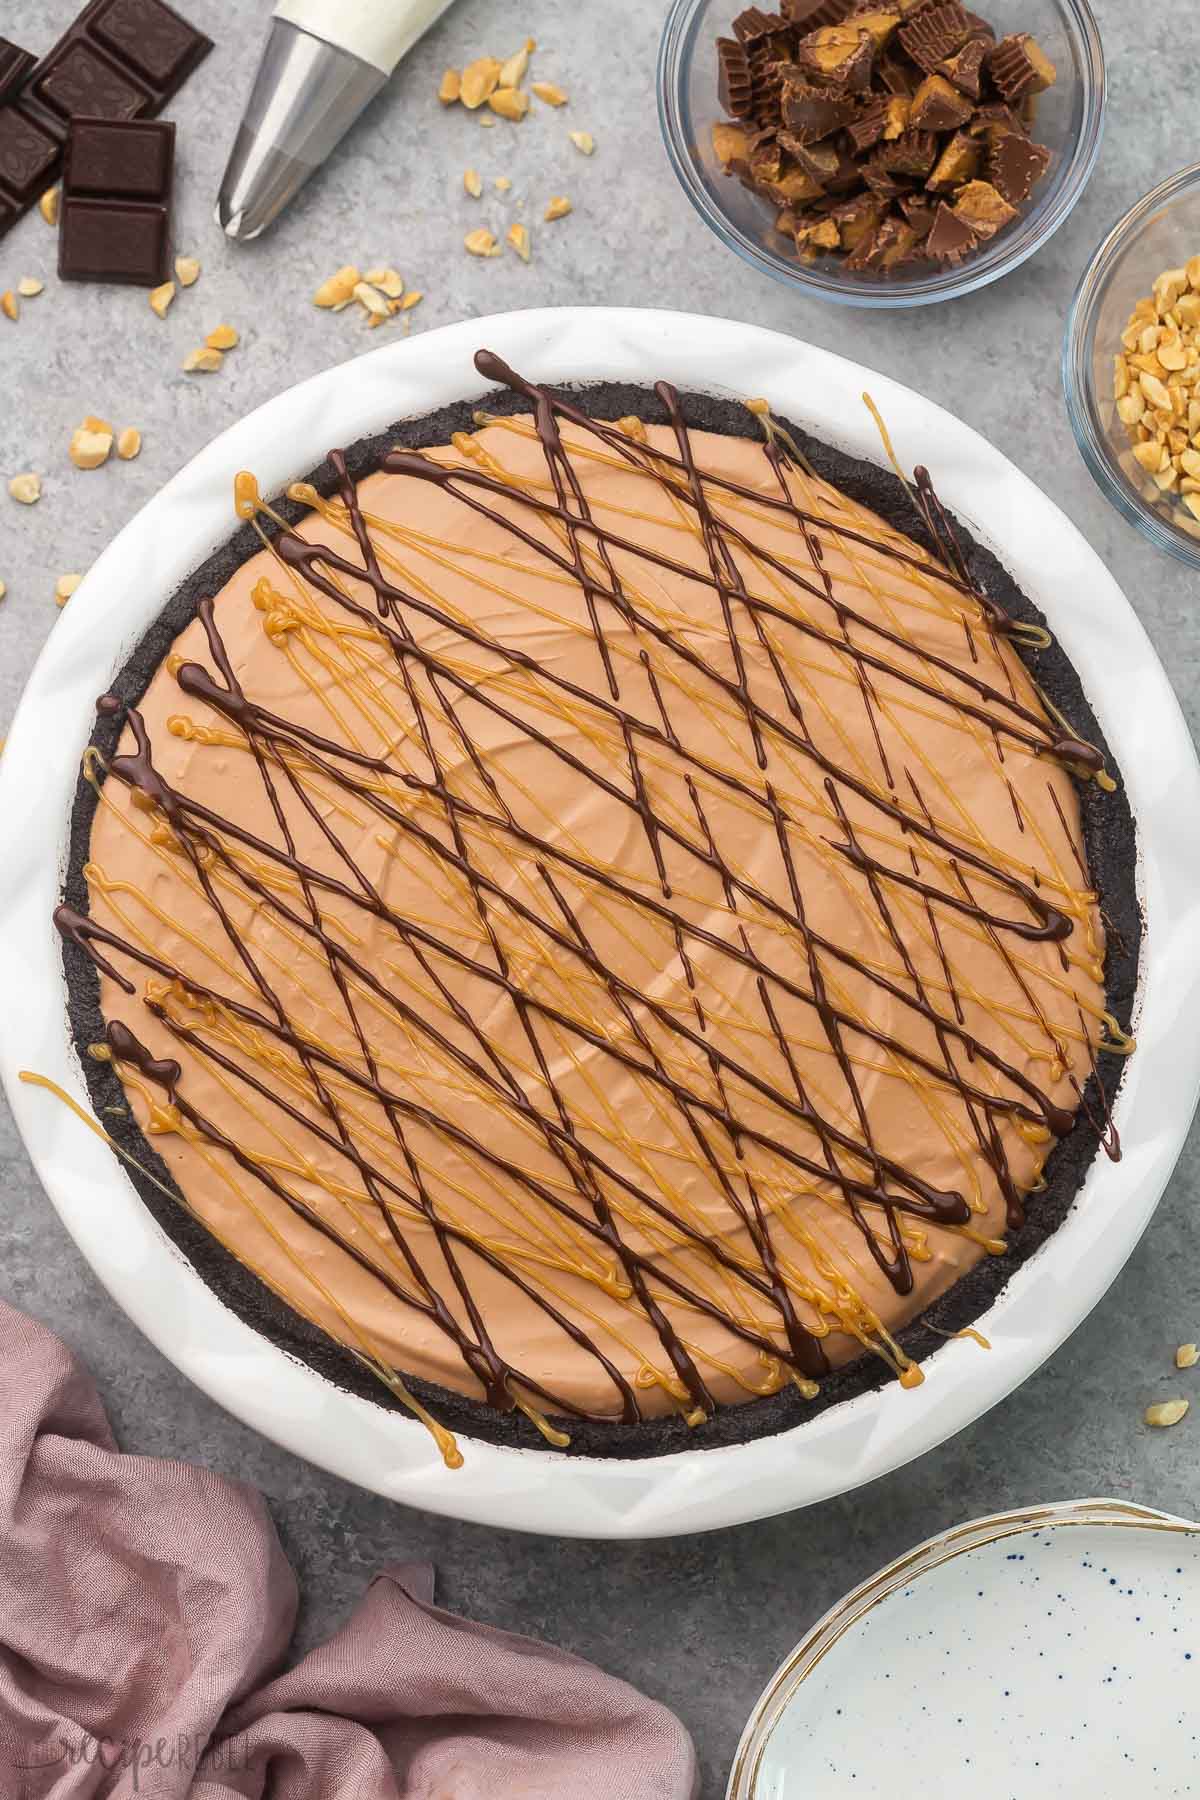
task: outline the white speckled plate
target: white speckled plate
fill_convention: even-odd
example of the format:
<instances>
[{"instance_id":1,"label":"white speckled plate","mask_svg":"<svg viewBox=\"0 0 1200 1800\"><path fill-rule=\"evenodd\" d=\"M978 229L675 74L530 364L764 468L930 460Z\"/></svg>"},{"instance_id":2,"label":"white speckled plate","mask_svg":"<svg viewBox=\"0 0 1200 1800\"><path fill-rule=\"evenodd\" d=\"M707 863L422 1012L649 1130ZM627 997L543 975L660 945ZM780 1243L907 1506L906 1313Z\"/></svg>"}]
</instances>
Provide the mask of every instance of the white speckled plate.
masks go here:
<instances>
[{"instance_id":1,"label":"white speckled plate","mask_svg":"<svg viewBox=\"0 0 1200 1800\"><path fill-rule=\"evenodd\" d=\"M1100 558L1046 496L980 435L907 387L795 339L737 322L665 311L563 308L476 319L396 342L289 389L228 429L183 468L102 553L53 629L14 720L0 766L0 1073L37 1172L76 1243L119 1304L179 1368L231 1411L275 1440L338 1474L408 1504L490 1525L578 1536L633 1538L708 1530L806 1505L865 1483L915 1457L979 1417L1029 1375L1088 1313L1120 1270L1149 1220L1179 1154L1200 1086L1200 834L1179 824L1200 817L1200 767L1175 696L1137 617ZM60 949L50 916L60 891L70 808L96 700L172 591L233 530L232 476L249 467L272 494L339 445L481 391L472 354L484 344L536 379L655 381L739 397L765 395L775 409L852 453L882 461L877 430L861 399L869 388L905 465L929 464L941 495L1002 558L1070 654L1122 772L1138 830L1138 883L1147 921L1135 1022L1139 1040L1114 1109L1125 1152L1119 1164L1097 1155L1067 1221L1019 1271L986 1317L987 1353L968 1340L950 1341L925 1363L926 1383L911 1393L891 1382L774 1437L629 1463L464 1441L466 1467L448 1471L422 1425L338 1388L243 1324L201 1280L144 1206L113 1153L51 1093L21 1083L22 1068L53 1078L85 1106L88 1100L68 1028Z\"/></svg>"},{"instance_id":2,"label":"white speckled plate","mask_svg":"<svg viewBox=\"0 0 1200 1800\"><path fill-rule=\"evenodd\" d=\"M1138 1507L1096 1499L983 1518L930 1541L886 1568L832 1609L782 1665L758 1705L739 1746L727 1800L1033 1800L1180 1800L1200 1793L1200 1526Z\"/></svg>"}]
</instances>

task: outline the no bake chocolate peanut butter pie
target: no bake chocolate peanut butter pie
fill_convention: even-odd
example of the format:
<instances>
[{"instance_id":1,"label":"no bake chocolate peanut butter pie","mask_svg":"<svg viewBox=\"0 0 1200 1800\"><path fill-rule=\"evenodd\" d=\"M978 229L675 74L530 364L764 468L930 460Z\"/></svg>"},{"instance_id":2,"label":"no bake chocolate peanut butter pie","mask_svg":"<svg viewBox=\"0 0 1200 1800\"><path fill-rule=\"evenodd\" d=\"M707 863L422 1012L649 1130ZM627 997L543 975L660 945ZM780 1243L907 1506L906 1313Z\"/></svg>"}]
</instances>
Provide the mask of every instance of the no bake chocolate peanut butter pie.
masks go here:
<instances>
[{"instance_id":1,"label":"no bake chocolate peanut butter pie","mask_svg":"<svg viewBox=\"0 0 1200 1800\"><path fill-rule=\"evenodd\" d=\"M1108 1107L1123 1065L1139 942L1132 824L1122 788L1070 664L997 561L945 514L923 470L911 483L817 443L751 405L612 385L552 395L481 352L477 368L501 390L337 454L275 507L239 477L240 534L174 598L101 702L79 789L61 928L77 1039L96 1107L148 1204L216 1290L247 1320L346 1386L419 1414L456 1462L455 1433L629 1456L777 1431L883 1379L919 1384L922 1356L984 1312L1015 1267L1063 1218L1098 1147L1119 1154Z\"/></svg>"}]
</instances>

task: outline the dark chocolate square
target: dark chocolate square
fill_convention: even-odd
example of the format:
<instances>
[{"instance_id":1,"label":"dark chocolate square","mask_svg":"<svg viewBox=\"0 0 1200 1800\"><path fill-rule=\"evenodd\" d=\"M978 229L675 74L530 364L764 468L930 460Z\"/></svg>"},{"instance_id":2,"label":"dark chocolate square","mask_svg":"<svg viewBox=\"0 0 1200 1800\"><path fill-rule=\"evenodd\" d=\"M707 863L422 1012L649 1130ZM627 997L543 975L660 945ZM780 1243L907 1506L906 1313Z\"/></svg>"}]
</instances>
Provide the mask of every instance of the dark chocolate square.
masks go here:
<instances>
[{"instance_id":1,"label":"dark chocolate square","mask_svg":"<svg viewBox=\"0 0 1200 1800\"><path fill-rule=\"evenodd\" d=\"M157 88L175 88L211 48L211 41L161 0L109 0L91 18L90 27L97 40Z\"/></svg>"},{"instance_id":2,"label":"dark chocolate square","mask_svg":"<svg viewBox=\"0 0 1200 1800\"><path fill-rule=\"evenodd\" d=\"M59 276L65 280L94 280L154 287L167 277L169 248L168 209L162 205L126 201L67 198L63 201L59 234Z\"/></svg>"},{"instance_id":3,"label":"dark chocolate square","mask_svg":"<svg viewBox=\"0 0 1200 1800\"><path fill-rule=\"evenodd\" d=\"M0 106L15 97L38 61L33 55L6 39L0 37Z\"/></svg>"},{"instance_id":4,"label":"dark chocolate square","mask_svg":"<svg viewBox=\"0 0 1200 1800\"><path fill-rule=\"evenodd\" d=\"M212 42L163 0L88 0L48 54L31 68L27 55L0 37L0 237L56 178L69 124L77 118L128 120L157 115L212 48ZM128 193L142 195L144 176L138 176ZM115 279L142 280L140 275L118 274Z\"/></svg>"},{"instance_id":5,"label":"dark chocolate square","mask_svg":"<svg viewBox=\"0 0 1200 1800\"><path fill-rule=\"evenodd\" d=\"M82 41L66 41L43 65L31 87L35 96L67 119L83 116L111 119L133 118L151 109L152 95L133 76L121 70L105 56Z\"/></svg>"},{"instance_id":6,"label":"dark chocolate square","mask_svg":"<svg viewBox=\"0 0 1200 1800\"><path fill-rule=\"evenodd\" d=\"M70 127L64 167L64 187L69 194L142 199L166 199L170 192L176 127L169 121L75 119Z\"/></svg>"},{"instance_id":7,"label":"dark chocolate square","mask_svg":"<svg viewBox=\"0 0 1200 1800\"><path fill-rule=\"evenodd\" d=\"M0 185L22 206L35 198L51 183L59 149L58 143L15 106L0 108Z\"/></svg>"}]
</instances>

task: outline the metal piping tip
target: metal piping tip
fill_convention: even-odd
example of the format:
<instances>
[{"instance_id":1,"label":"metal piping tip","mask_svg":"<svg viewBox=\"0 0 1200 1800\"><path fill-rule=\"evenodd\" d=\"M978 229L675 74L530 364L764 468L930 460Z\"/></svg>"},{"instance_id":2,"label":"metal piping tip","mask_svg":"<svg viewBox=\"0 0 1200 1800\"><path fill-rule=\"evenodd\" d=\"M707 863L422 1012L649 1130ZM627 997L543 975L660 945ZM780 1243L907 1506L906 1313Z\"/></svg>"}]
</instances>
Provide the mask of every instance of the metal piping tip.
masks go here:
<instances>
[{"instance_id":1,"label":"metal piping tip","mask_svg":"<svg viewBox=\"0 0 1200 1800\"><path fill-rule=\"evenodd\" d=\"M244 118L240 125L220 189L214 216L226 235L240 242L255 239L281 212L387 80L383 71L277 17L272 23Z\"/></svg>"},{"instance_id":2,"label":"metal piping tip","mask_svg":"<svg viewBox=\"0 0 1200 1800\"><path fill-rule=\"evenodd\" d=\"M215 209L215 219L227 236L238 241L249 241L257 237L278 215L312 173L315 166L279 149L243 125L239 129Z\"/></svg>"}]
</instances>

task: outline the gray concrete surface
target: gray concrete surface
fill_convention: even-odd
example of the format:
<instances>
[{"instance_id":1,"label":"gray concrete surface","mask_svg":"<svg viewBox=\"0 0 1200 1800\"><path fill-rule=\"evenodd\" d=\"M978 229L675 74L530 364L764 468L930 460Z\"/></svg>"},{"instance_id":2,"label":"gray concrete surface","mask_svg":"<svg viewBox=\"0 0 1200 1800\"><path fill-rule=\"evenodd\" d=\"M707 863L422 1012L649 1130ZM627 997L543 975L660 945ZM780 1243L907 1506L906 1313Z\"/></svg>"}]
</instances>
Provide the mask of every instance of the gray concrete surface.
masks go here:
<instances>
[{"instance_id":1,"label":"gray concrete surface","mask_svg":"<svg viewBox=\"0 0 1200 1800\"><path fill-rule=\"evenodd\" d=\"M0 473L42 470L46 494L35 509L18 509L0 490L0 731L54 618L54 579L87 563L157 487L219 429L286 385L378 342L350 315L319 314L308 302L316 282L346 260L393 263L428 296L413 317L413 330L527 303L663 304L746 319L843 351L922 390L976 426L1045 488L1107 560L1154 639L1194 726L1200 704L1198 578L1144 547L1094 490L1071 441L1057 380L1060 335L1068 298L1094 244L1129 202L1196 153L1187 95L1200 87L1200 59L1191 0L1095 0L1112 77L1108 129L1100 165L1077 212L1041 256L1009 279L962 303L889 317L848 314L798 300L712 243L678 191L660 146L651 87L663 0L460 0L277 229L256 247L225 247L210 210L265 21L266 0L186 0L219 48L170 109L179 124L177 243L203 259L205 275L159 323L138 291L57 284L52 233L35 213L0 245L0 290L29 273L48 284L15 326L0 319ZM447 1603L499 1625L545 1635L620 1672L675 1707L698 1738L708 1800L720 1795L739 1730L763 1681L811 1620L850 1585L917 1539L953 1521L1012 1504L1098 1492L1131 1496L1194 1516L1200 1507L1200 1407L1177 1431L1149 1434L1139 1422L1146 1401L1188 1386L1170 1368L1173 1345L1200 1335L1200 1277L1194 1223L1200 1162L1194 1138L1146 1239L1094 1317L1023 1390L935 1455L848 1498L768 1523L678 1542L623 1546L539 1541L445 1522L365 1495L293 1459L237 1424L184 1381L115 1310L64 1235L5 1116L0 1118L0 1292L59 1330L91 1363L126 1448L192 1458L261 1485L306 1589L303 1641L313 1642L340 1618L375 1565L394 1556L431 1556ZM539 40L538 72L570 90L570 111L484 131L463 113L443 114L432 96L438 71L490 49L506 55L529 32ZM508 217L496 199L464 200L460 175L467 164L511 177L534 225L534 262L471 260L460 247L467 228ZM89 411L141 427L142 458L81 475L65 459L69 431ZM73 0L6 0L0 32L42 50L76 9ZM182 376L181 356L221 319L237 325L243 343L217 377ZM576 203L570 220L538 229L544 197L561 190ZM598 150L588 162L565 140L570 126L593 130Z\"/></svg>"}]
</instances>

